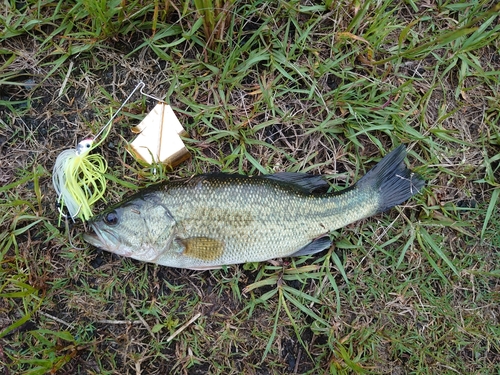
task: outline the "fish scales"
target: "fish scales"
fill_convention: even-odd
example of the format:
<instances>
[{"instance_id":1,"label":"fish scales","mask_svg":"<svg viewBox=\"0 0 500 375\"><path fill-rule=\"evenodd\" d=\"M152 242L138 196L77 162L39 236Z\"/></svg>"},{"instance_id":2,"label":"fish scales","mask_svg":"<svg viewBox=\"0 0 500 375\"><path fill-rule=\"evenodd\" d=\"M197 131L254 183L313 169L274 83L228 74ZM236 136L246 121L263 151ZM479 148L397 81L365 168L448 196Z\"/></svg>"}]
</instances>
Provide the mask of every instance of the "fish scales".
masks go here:
<instances>
[{"instance_id":1,"label":"fish scales","mask_svg":"<svg viewBox=\"0 0 500 375\"><path fill-rule=\"evenodd\" d=\"M327 248L330 244L328 237L329 232L387 209L404 201L419 191L425 185L421 178L407 169L403 162L405 155L404 146L400 146L388 155L355 185L338 193L324 193L325 184L315 176L288 173L253 177L218 174L197 176L190 179L158 185L136 194L99 215L90 223L96 234L86 234L85 239L90 243L109 251L137 259L180 268L207 269L238 263L264 261L274 258L314 253Z\"/></svg>"},{"instance_id":2,"label":"fish scales","mask_svg":"<svg viewBox=\"0 0 500 375\"><path fill-rule=\"evenodd\" d=\"M316 238L375 212L377 203L375 199L368 205L369 199L350 199L361 194L354 189L344 195L331 195L321 196L290 191L277 183L255 178L230 177L221 184L219 180L205 179L171 187L162 194L162 201L168 207L179 227L178 236L185 237L216 238L226 245L226 250L218 261L229 264L251 261L261 261L277 257L287 256L306 245ZM186 196L190 196L189 203L184 202ZM212 260L205 262L207 267ZM244 253L248 258L241 258ZM347 215L340 214L347 211Z\"/></svg>"}]
</instances>

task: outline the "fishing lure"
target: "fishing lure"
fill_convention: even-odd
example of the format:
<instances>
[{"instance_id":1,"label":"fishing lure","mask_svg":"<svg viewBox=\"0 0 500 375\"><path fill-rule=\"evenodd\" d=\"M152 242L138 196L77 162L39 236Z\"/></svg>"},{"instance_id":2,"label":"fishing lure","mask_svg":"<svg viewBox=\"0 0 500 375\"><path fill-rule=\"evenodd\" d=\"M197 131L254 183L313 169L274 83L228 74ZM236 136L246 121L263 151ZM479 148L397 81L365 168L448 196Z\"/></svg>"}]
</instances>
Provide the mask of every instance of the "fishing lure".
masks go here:
<instances>
[{"instance_id":1,"label":"fishing lure","mask_svg":"<svg viewBox=\"0 0 500 375\"><path fill-rule=\"evenodd\" d=\"M145 85L141 80L118 110L93 139L86 139L80 142L76 148L63 151L57 158L53 170L52 180L57 196L57 202L61 216L66 216L63 212L64 207L73 221L77 218L87 222L92 216L92 206L103 197L106 189L106 179L107 161L99 154L90 152L102 143L109 133L112 121L139 88L141 94L158 101L157 105L135 129L139 135L135 141L130 144L128 149L135 157L149 164L158 163L166 163L172 166L176 165L190 156L180 136L187 134L172 110L164 101L142 91Z\"/></svg>"},{"instance_id":2,"label":"fishing lure","mask_svg":"<svg viewBox=\"0 0 500 375\"><path fill-rule=\"evenodd\" d=\"M125 100L108 122L98 133L94 138L89 138L79 142L76 148L63 151L58 156L54 165L52 177L52 181L57 195L57 203L60 215L65 217L69 216L74 222L76 218L86 221L92 217L92 205L103 197L106 189L106 177L107 163L103 156L97 153L90 153L105 140L110 131L112 122L137 90L145 86L141 80L139 83ZM64 207L68 211L68 216L63 213Z\"/></svg>"},{"instance_id":3,"label":"fishing lure","mask_svg":"<svg viewBox=\"0 0 500 375\"><path fill-rule=\"evenodd\" d=\"M70 217L73 221L77 218L87 221L92 215L92 205L103 197L106 189L106 182L105 173L107 169L107 161L99 154L90 154L94 144L94 139L85 139L79 143L75 149L69 149L62 152L57 157L53 170L52 180L58 199L58 204L60 208L65 207Z\"/></svg>"}]
</instances>

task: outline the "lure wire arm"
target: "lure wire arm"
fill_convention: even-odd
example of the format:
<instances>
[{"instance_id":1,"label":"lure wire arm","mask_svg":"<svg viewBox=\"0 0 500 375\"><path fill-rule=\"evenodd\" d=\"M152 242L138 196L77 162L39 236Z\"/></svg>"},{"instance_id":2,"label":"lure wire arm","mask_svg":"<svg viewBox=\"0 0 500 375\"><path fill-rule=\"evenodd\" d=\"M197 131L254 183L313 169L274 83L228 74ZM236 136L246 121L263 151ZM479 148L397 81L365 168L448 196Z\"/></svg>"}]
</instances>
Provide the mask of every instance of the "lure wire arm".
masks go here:
<instances>
[{"instance_id":1,"label":"lure wire arm","mask_svg":"<svg viewBox=\"0 0 500 375\"><path fill-rule=\"evenodd\" d=\"M112 116L103 128L95 135L94 140L98 138L103 132L109 128L113 121L129 101L137 90L144 96L152 99L159 102L165 102L165 101L151 94L144 92L145 83L141 80L127 97L122 104L118 109ZM94 147L101 143L99 141Z\"/></svg>"},{"instance_id":2,"label":"lure wire arm","mask_svg":"<svg viewBox=\"0 0 500 375\"><path fill-rule=\"evenodd\" d=\"M107 129L108 129L112 122L117 116L125 106L137 90L140 89L141 94L142 92L142 88L144 88L145 84L142 80L136 85L136 86L133 90L124 101L122 104L118 109L112 116L103 128L98 132L94 138L95 139L96 139Z\"/></svg>"},{"instance_id":3,"label":"lure wire arm","mask_svg":"<svg viewBox=\"0 0 500 375\"><path fill-rule=\"evenodd\" d=\"M163 102L164 103L165 101L155 96L148 93L144 92L145 85L142 81L139 83L142 83L142 88L141 86L140 93L144 96L150 98L159 102Z\"/></svg>"}]
</instances>

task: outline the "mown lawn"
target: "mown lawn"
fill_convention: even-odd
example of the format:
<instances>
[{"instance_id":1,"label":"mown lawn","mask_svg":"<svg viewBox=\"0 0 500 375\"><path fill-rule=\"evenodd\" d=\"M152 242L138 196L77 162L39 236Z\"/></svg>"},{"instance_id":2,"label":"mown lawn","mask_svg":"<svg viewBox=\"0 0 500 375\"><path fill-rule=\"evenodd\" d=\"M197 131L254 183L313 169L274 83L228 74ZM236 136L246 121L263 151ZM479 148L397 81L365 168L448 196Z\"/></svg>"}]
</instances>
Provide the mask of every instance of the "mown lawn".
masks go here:
<instances>
[{"instance_id":1,"label":"mown lawn","mask_svg":"<svg viewBox=\"0 0 500 375\"><path fill-rule=\"evenodd\" d=\"M500 7L495 1L275 1L80 1L10 1L0 3L0 374L371 374L498 374L500 370L500 54ZM57 154L100 130L142 79L148 92L170 103L190 136L184 138L193 158L173 169L141 166L125 149L133 137L131 130L153 107L155 101L136 93L113 122L110 134L97 151L108 160L106 201L95 206L96 213L135 190L158 181L218 171L251 175L287 171L323 174L339 189L355 182L391 149L403 142L409 148L408 165L426 179L427 187L403 206L332 232L333 247L314 256L227 267L221 270L200 272L163 267L123 258L92 248L81 239L85 224L60 221L51 176Z\"/></svg>"}]
</instances>

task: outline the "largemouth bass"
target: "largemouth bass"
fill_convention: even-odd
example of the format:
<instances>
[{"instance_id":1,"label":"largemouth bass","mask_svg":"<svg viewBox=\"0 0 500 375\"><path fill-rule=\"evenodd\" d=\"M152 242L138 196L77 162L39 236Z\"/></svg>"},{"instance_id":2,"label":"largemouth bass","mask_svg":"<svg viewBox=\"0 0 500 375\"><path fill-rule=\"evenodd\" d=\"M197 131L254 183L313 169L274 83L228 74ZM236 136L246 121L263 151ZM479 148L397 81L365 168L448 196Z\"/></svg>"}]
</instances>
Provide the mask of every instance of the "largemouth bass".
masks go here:
<instances>
[{"instance_id":1,"label":"largemouth bass","mask_svg":"<svg viewBox=\"0 0 500 375\"><path fill-rule=\"evenodd\" d=\"M86 241L97 247L123 256L167 266L192 269L211 269L233 264L264 261L276 258L313 254L328 248L331 244L329 232L359 220L387 210L407 200L422 189L424 182L421 177L407 169L404 163L406 148L401 145L383 158L378 164L354 185L339 192L327 193L328 184L319 176L297 173L282 173L251 177L240 175L213 174L201 175L184 180L164 183L146 189L105 210L89 222L95 234L88 233L83 236Z\"/></svg>"}]
</instances>

